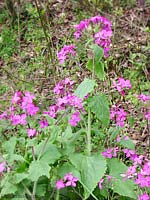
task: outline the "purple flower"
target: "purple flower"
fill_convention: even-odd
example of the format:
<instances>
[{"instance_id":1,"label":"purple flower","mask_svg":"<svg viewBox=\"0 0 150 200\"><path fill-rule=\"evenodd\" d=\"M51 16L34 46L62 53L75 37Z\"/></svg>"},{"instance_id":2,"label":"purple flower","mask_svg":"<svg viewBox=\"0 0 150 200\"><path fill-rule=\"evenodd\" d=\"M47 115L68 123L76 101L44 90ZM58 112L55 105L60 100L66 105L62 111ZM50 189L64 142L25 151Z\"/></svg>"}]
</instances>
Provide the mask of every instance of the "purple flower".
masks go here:
<instances>
[{"instance_id":1,"label":"purple flower","mask_svg":"<svg viewBox=\"0 0 150 200\"><path fill-rule=\"evenodd\" d=\"M64 45L64 47L60 50L61 51L57 53L57 56L61 64L63 64L65 61L69 53L70 54L73 56L77 55L76 54L75 50L74 49L76 48L75 45L71 44L71 45L66 46L68 45Z\"/></svg>"},{"instance_id":2,"label":"purple flower","mask_svg":"<svg viewBox=\"0 0 150 200\"><path fill-rule=\"evenodd\" d=\"M125 154L127 158L131 158L135 156L136 155L137 155L134 150L126 149L123 150L123 151Z\"/></svg>"},{"instance_id":3,"label":"purple flower","mask_svg":"<svg viewBox=\"0 0 150 200\"><path fill-rule=\"evenodd\" d=\"M28 114L29 115L33 116L36 115L39 110L39 107L37 107L32 103L28 103L30 104L27 104L24 108Z\"/></svg>"},{"instance_id":4,"label":"purple flower","mask_svg":"<svg viewBox=\"0 0 150 200\"><path fill-rule=\"evenodd\" d=\"M43 113L51 117L51 118L55 118L58 110L58 106L54 105L50 106L50 107L49 111L44 111Z\"/></svg>"},{"instance_id":5,"label":"purple flower","mask_svg":"<svg viewBox=\"0 0 150 200\"><path fill-rule=\"evenodd\" d=\"M102 190L102 184L104 180L104 179L101 178L98 184L100 190Z\"/></svg>"},{"instance_id":6,"label":"purple flower","mask_svg":"<svg viewBox=\"0 0 150 200\"><path fill-rule=\"evenodd\" d=\"M102 152L102 156L106 158L112 158L113 157L112 154L113 149L109 148L106 150L108 151Z\"/></svg>"},{"instance_id":7,"label":"purple flower","mask_svg":"<svg viewBox=\"0 0 150 200\"><path fill-rule=\"evenodd\" d=\"M77 127L77 125L80 120L80 113L77 111L71 115L71 119L69 120L69 124L70 124L75 127L76 125Z\"/></svg>"},{"instance_id":8,"label":"purple flower","mask_svg":"<svg viewBox=\"0 0 150 200\"><path fill-rule=\"evenodd\" d=\"M13 125L18 125L18 124L22 125L26 125L27 121L26 123L26 116L27 118L26 114L23 114L19 115L11 115L10 118L12 122Z\"/></svg>"},{"instance_id":9,"label":"purple flower","mask_svg":"<svg viewBox=\"0 0 150 200\"><path fill-rule=\"evenodd\" d=\"M8 116L6 111L1 114L0 115L0 120L5 119L7 119Z\"/></svg>"},{"instance_id":10,"label":"purple flower","mask_svg":"<svg viewBox=\"0 0 150 200\"><path fill-rule=\"evenodd\" d=\"M145 103L146 105L147 101L150 101L150 96L144 94L140 94L138 97L138 99Z\"/></svg>"},{"instance_id":11,"label":"purple flower","mask_svg":"<svg viewBox=\"0 0 150 200\"><path fill-rule=\"evenodd\" d=\"M71 174L73 173L69 173L65 175L64 180L65 182L66 180L65 186L71 186L76 187L76 183L78 180L79 179L75 177Z\"/></svg>"},{"instance_id":12,"label":"purple flower","mask_svg":"<svg viewBox=\"0 0 150 200\"><path fill-rule=\"evenodd\" d=\"M36 136L36 129L29 129L27 130L28 136L28 137L32 137Z\"/></svg>"},{"instance_id":13,"label":"purple flower","mask_svg":"<svg viewBox=\"0 0 150 200\"><path fill-rule=\"evenodd\" d=\"M120 108L116 106L112 106L111 110L110 111L110 119L114 119L115 117L116 121L116 126L124 127L124 121L126 118L127 113L125 112L123 108Z\"/></svg>"},{"instance_id":14,"label":"purple flower","mask_svg":"<svg viewBox=\"0 0 150 200\"><path fill-rule=\"evenodd\" d=\"M97 16L91 17L90 20L93 24L97 24L101 22L102 22L102 17L98 15Z\"/></svg>"},{"instance_id":15,"label":"purple flower","mask_svg":"<svg viewBox=\"0 0 150 200\"><path fill-rule=\"evenodd\" d=\"M130 166L127 170L126 174L128 178L131 178L137 175L136 168L137 170L137 166Z\"/></svg>"},{"instance_id":16,"label":"purple flower","mask_svg":"<svg viewBox=\"0 0 150 200\"><path fill-rule=\"evenodd\" d=\"M138 200L150 200L150 196L146 193L145 193L141 195L138 195Z\"/></svg>"},{"instance_id":17,"label":"purple flower","mask_svg":"<svg viewBox=\"0 0 150 200\"><path fill-rule=\"evenodd\" d=\"M146 187L150 187L150 177L149 176L145 176L140 173L139 173L136 180L135 181L136 185L137 184L142 188Z\"/></svg>"},{"instance_id":18,"label":"purple flower","mask_svg":"<svg viewBox=\"0 0 150 200\"><path fill-rule=\"evenodd\" d=\"M132 87L131 82L130 84L130 80L126 80L123 78L119 78L117 84L114 80L113 83L113 87L117 88L115 89L119 91L117 92L120 92L122 95L123 97L125 93L124 94L124 89L131 89Z\"/></svg>"},{"instance_id":19,"label":"purple flower","mask_svg":"<svg viewBox=\"0 0 150 200\"><path fill-rule=\"evenodd\" d=\"M22 99L22 93L18 91L16 92L15 92L14 96L12 98L12 104L17 104L21 103Z\"/></svg>"},{"instance_id":20,"label":"purple flower","mask_svg":"<svg viewBox=\"0 0 150 200\"><path fill-rule=\"evenodd\" d=\"M145 119L150 120L150 107L149 109L146 113L145 115Z\"/></svg>"},{"instance_id":21,"label":"purple flower","mask_svg":"<svg viewBox=\"0 0 150 200\"><path fill-rule=\"evenodd\" d=\"M0 173L4 171L5 171L6 167L6 162L1 162L0 165Z\"/></svg>"},{"instance_id":22,"label":"purple flower","mask_svg":"<svg viewBox=\"0 0 150 200\"><path fill-rule=\"evenodd\" d=\"M48 126L48 122L45 118L44 120L40 120L39 125L40 123L40 128L42 128L42 129Z\"/></svg>"},{"instance_id":23,"label":"purple flower","mask_svg":"<svg viewBox=\"0 0 150 200\"><path fill-rule=\"evenodd\" d=\"M57 190L59 190L65 187L65 185L62 179L61 179L56 182L56 186Z\"/></svg>"},{"instance_id":24,"label":"purple flower","mask_svg":"<svg viewBox=\"0 0 150 200\"><path fill-rule=\"evenodd\" d=\"M75 177L71 174L73 173L69 173L65 175L64 178L57 181L56 184L57 189L59 190L65 187L71 186L76 187L77 182L76 184L77 180L78 182L78 178Z\"/></svg>"}]
</instances>

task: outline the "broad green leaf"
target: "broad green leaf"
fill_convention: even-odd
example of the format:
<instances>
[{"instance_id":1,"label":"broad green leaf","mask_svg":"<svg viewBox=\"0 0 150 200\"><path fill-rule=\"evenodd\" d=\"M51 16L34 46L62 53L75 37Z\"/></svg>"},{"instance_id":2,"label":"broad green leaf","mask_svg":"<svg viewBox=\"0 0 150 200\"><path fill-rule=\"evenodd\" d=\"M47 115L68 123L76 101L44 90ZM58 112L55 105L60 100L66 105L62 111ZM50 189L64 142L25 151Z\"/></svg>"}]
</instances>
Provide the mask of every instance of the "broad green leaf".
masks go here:
<instances>
[{"instance_id":1,"label":"broad green leaf","mask_svg":"<svg viewBox=\"0 0 150 200\"><path fill-rule=\"evenodd\" d=\"M112 177L111 181L113 188L114 192L118 193L119 195L129 197L134 199L138 199L137 198L135 191L135 185L133 181L131 180L123 180L123 177L121 175L126 173L128 167L123 163L117 159L116 158L112 158L114 159L108 160L108 165L110 173L110 174L113 178Z\"/></svg>"},{"instance_id":2,"label":"broad green leaf","mask_svg":"<svg viewBox=\"0 0 150 200\"><path fill-rule=\"evenodd\" d=\"M122 139L119 144L120 144L124 147L128 148L129 149L133 149L134 150L135 149L135 145L131 139L127 139L127 140Z\"/></svg>"},{"instance_id":3,"label":"broad green leaf","mask_svg":"<svg viewBox=\"0 0 150 200\"><path fill-rule=\"evenodd\" d=\"M17 184L21 182L23 180L28 177L28 174L24 172L22 173L16 173L13 177L13 182Z\"/></svg>"},{"instance_id":4,"label":"broad green leaf","mask_svg":"<svg viewBox=\"0 0 150 200\"><path fill-rule=\"evenodd\" d=\"M17 186L16 186L13 184L9 182L6 182L1 191L0 196L0 197L4 197L2 196L10 194L15 194L15 193L17 190Z\"/></svg>"},{"instance_id":5,"label":"broad green leaf","mask_svg":"<svg viewBox=\"0 0 150 200\"><path fill-rule=\"evenodd\" d=\"M40 197L44 197L46 192L47 186L46 184L38 184L37 186L36 195Z\"/></svg>"},{"instance_id":6,"label":"broad green leaf","mask_svg":"<svg viewBox=\"0 0 150 200\"><path fill-rule=\"evenodd\" d=\"M35 160L37 161L32 161L32 162L29 167L29 174L28 178L32 181L36 181L40 178L38 177L45 176L49 178L49 172L51 168L50 167L47 162L43 162L42 160Z\"/></svg>"},{"instance_id":7,"label":"broad green leaf","mask_svg":"<svg viewBox=\"0 0 150 200\"><path fill-rule=\"evenodd\" d=\"M100 179L103 177L106 170L106 162L104 158L102 156L98 155L98 156L96 155L88 156L80 154L72 154L74 155L70 155L70 159L73 165L80 171L81 175L81 179L80 180L82 185L83 182L84 192L84 196L86 200L93 191L97 185ZM88 187L88 191L87 189Z\"/></svg>"},{"instance_id":8,"label":"broad green leaf","mask_svg":"<svg viewBox=\"0 0 150 200\"><path fill-rule=\"evenodd\" d=\"M62 179L66 174L71 172L73 175L74 176L80 179L80 173L74 166L69 163L66 163L64 164L58 168L58 174Z\"/></svg>"},{"instance_id":9,"label":"broad green leaf","mask_svg":"<svg viewBox=\"0 0 150 200\"><path fill-rule=\"evenodd\" d=\"M79 98L84 99L85 96L89 94L89 93L93 91L94 87L96 86L96 82L93 80L92 80L85 78L83 82L79 85L75 91L75 93L74 94L79 97Z\"/></svg>"},{"instance_id":10,"label":"broad green leaf","mask_svg":"<svg viewBox=\"0 0 150 200\"><path fill-rule=\"evenodd\" d=\"M95 73L95 75L99 78L97 79L104 80L105 73L104 70L104 64L100 61L93 61L93 59L89 59L88 63L87 64L87 69L88 69L93 72Z\"/></svg>"},{"instance_id":11,"label":"broad green leaf","mask_svg":"<svg viewBox=\"0 0 150 200\"><path fill-rule=\"evenodd\" d=\"M96 61L100 61L102 59L103 55L103 49L99 46L96 44L92 44L94 45L91 45L92 50L93 48L94 56L94 60Z\"/></svg>"},{"instance_id":12,"label":"broad green leaf","mask_svg":"<svg viewBox=\"0 0 150 200\"><path fill-rule=\"evenodd\" d=\"M17 161L24 162L25 161L24 157L23 157L20 155L16 154L12 154L10 157L9 162Z\"/></svg>"},{"instance_id":13,"label":"broad green leaf","mask_svg":"<svg viewBox=\"0 0 150 200\"><path fill-rule=\"evenodd\" d=\"M56 146L56 145L50 143L46 144L46 147L45 144L45 140L41 142L35 149L35 155L37 155L38 156L41 152L41 155L40 160L44 162L49 164L53 164L55 161L59 159L61 155L58 150Z\"/></svg>"},{"instance_id":14,"label":"broad green leaf","mask_svg":"<svg viewBox=\"0 0 150 200\"><path fill-rule=\"evenodd\" d=\"M2 145L5 151L10 155L14 153L15 148L17 140L17 138L13 136L14 137L12 137Z\"/></svg>"},{"instance_id":15,"label":"broad green leaf","mask_svg":"<svg viewBox=\"0 0 150 200\"><path fill-rule=\"evenodd\" d=\"M89 107L90 107L92 112L95 113L96 117L101 121L104 126L108 126L110 121L110 115L108 101L105 95L104 94L100 94L102 95L94 96L89 100Z\"/></svg>"}]
</instances>

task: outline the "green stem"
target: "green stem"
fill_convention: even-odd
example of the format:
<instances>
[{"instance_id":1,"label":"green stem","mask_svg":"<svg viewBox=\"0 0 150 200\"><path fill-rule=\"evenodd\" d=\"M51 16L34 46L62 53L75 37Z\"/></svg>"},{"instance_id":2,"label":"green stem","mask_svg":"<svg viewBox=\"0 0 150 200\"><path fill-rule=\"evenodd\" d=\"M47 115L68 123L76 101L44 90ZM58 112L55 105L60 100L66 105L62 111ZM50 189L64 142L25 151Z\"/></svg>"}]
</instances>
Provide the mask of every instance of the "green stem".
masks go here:
<instances>
[{"instance_id":1,"label":"green stem","mask_svg":"<svg viewBox=\"0 0 150 200\"><path fill-rule=\"evenodd\" d=\"M90 194L95 200L99 200L97 198L90 190L80 179L79 181L83 186Z\"/></svg>"},{"instance_id":2,"label":"green stem","mask_svg":"<svg viewBox=\"0 0 150 200\"><path fill-rule=\"evenodd\" d=\"M31 199L34 200L35 200L35 197L37 185L37 181L35 181L33 187L33 189Z\"/></svg>"},{"instance_id":3,"label":"green stem","mask_svg":"<svg viewBox=\"0 0 150 200\"><path fill-rule=\"evenodd\" d=\"M91 154L91 113L89 108L88 113L88 121L87 134L87 148L88 156L92 155Z\"/></svg>"},{"instance_id":4,"label":"green stem","mask_svg":"<svg viewBox=\"0 0 150 200\"><path fill-rule=\"evenodd\" d=\"M59 190L57 190L56 195L56 196L55 200L59 200Z\"/></svg>"}]
</instances>

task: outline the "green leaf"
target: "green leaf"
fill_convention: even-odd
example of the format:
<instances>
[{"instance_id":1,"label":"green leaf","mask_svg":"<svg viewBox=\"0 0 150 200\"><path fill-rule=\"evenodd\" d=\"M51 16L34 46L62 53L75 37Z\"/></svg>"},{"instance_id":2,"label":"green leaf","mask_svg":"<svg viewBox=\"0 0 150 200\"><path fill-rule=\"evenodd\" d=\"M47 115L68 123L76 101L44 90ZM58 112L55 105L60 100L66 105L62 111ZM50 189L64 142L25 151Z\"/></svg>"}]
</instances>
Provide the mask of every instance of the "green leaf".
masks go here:
<instances>
[{"instance_id":1,"label":"green leaf","mask_svg":"<svg viewBox=\"0 0 150 200\"><path fill-rule=\"evenodd\" d=\"M44 149L45 141L45 140L41 142L35 149L35 155L37 155L38 156L42 150L42 153L40 159L40 160L49 164L53 164L55 161L59 159L61 155L58 150L56 146L56 145L50 143L46 144L45 148Z\"/></svg>"},{"instance_id":2,"label":"green leaf","mask_svg":"<svg viewBox=\"0 0 150 200\"><path fill-rule=\"evenodd\" d=\"M110 121L109 103L108 102L107 98L104 94L100 94L102 95L94 96L89 100L89 107L90 107L92 112L95 113L96 117L101 121L104 126L108 126Z\"/></svg>"},{"instance_id":3,"label":"green leaf","mask_svg":"<svg viewBox=\"0 0 150 200\"><path fill-rule=\"evenodd\" d=\"M38 184L37 186L36 195L40 197L44 197L46 192L47 186L46 184Z\"/></svg>"},{"instance_id":4,"label":"green leaf","mask_svg":"<svg viewBox=\"0 0 150 200\"><path fill-rule=\"evenodd\" d=\"M74 176L80 179L80 173L74 166L69 163L66 163L64 164L58 168L58 175L62 178L68 173L72 173L73 175Z\"/></svg>"},{"instance_id":5,"label":"green leaf","mask_svg":"<svg viewBox=\"0 0 150 200\"><path fill-rule=\"evenodd\" d=\"M87 69L88 69L93 72L93 70L96 75L100 80L104 80L105 73L104 70L104 63L100 61L93 61L93 59L89 59L88 63L87 64Z\"/></svg>"},{"instance_id":6,"label":"green leaf","mask_svg":"<svg viewBox=\"0 0 150 200\"><path fill-rule=\"evenodd\" d=\"M9 183L11 182L6 182L1 191L0 196L1 197L5 195L11 194L15 194L15 193L17 190L17 186L14 186L16 185Z\"/></svg>"},{"instance_id":7,"label":"green leaf","mask_svg":"<svg viewBox=\"0 0 150 200\"><path fill-rule=\"evenodd\" d=\"M96 61L100 61L102 59L103 55L103 49L99 46L96 44L92 44L94 45L91 45L92 50L93 48L94 56L94 60Z\"/></svg>"},{"instance_id":8,"label":"green leaf","mask_svg":"<svg viewBox=\"0 0 150 200\"><path fill-rule=\"evenodd\" d=\"M119 134L121 130L121 128L117 126L118 127L110 127L109 131L108 132L110 137L110 141L112 141L116 139Z\"/></svg>"},{"instance_id":9,"label":"green leaf","mask_svg":"<svg viewBox=\"0 0 150 200\"><path fill-rule=\"evenodd\" d=\"M75 91L75 93L74 94L79 97L79 98L84 99L84 97L88 94L93 91L94 87L96 86L96 82L93 80L92 80L85 78L83 82L79 85Z\"/></svg>"},{"instance_id":10,"label":"green leaf","mask_svg":"<svg viewBox=\"0 0 150 200\"><path fill-rule=\"evenodd\" d=\"M114 192L118 193L119 195L129 197L134 199L138 199L137 198L135 191L135 185L133 181L131 180L123 180L123 176L122 178L121 174L125 174L128 168L126 165L117 159L116 158L112 158L114 159L108 160L108 165L110 173L110 174L113 178L112 177L111 181L113 188Z\"/></svg>"},{"instance_id":11,"label":"green leaf","mask_svg":"<svg viewBox=\"0 0 150 200\"><path fill-rule=\"evenodd\" d=\"M119 144L120 144L124 147L128 148L129 149L133 149L134 150L135 149L135 145L131 139L127 139L127 140L122 139Z\"/></svg>"},{"instance_id":12,"label":"green leaf","mask_svg":"<svg viewBox=\"0 0 150 200\"><path fill-rule=\"evenodd\" d=\"M32 161L32 162L29 167L29 176L28 178L32 181L36 181L40 178L38 177L45 176L49 178L49 172L51 168L50 167L47 162L43 162L42 160L38 160L36 161Z\"/></svg>"},{"instance_id":13,"label":"green leaf","mask_svg":"<svg viewBox=\"0 0 150 200\"><path fill-rule=\"evenodd\" d=\"M86 200L93 191L97 185L100 179L103 177L106 170L106 162L104 158L100 155L97 156L97 155L88 156L80 154L74 154L70 156L70 159L73 165L79 170L81 174L81 178L79 179L83 185L84 189L84 196ZM87 189L88 187L88 191Z\"/></svg>"},{"instance_id":14,"label":"green leaf","mask_svg":"<svg viewBox=\"0 0 150 200\"><path fill-rule=\"evenodd\" d=\"M17 140L17 138L16 137L12 137L8 140L10 141L7 141L2 145L5 151L10 155L14 153L15 148Z\"/></svg>"},{"instance_id":15,"label":"green leaf","mask_svg":"<svg viewBox=\"0 0 150 200\"><path fill-rule=\"evenodd\" d=\"M28 174L23 172L24 173L16 173L13 178L14 183L18 184L19 183L23 180L27 178L28 176Z\"/></svg>"}]
</instances>

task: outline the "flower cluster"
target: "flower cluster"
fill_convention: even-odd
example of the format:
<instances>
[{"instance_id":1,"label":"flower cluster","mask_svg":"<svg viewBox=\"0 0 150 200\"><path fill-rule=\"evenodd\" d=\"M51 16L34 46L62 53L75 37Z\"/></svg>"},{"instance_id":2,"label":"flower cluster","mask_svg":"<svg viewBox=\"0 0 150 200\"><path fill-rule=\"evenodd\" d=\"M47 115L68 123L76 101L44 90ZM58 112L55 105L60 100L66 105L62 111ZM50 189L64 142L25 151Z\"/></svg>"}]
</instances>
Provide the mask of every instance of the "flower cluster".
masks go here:
<instances>
[{"instance_id":1,"label":"flower cluster","mask_svg":"<svg viewBox=\"0 0 150 200\"><path fill-rule=\"evenodd\" d=\"M70 54L73 56L77 55L76 54L75 50L74 49L76 48L75 45L71 44L73 45L67 45L69 46L65 45L64 46L60 51L60 52L57 53L57 56L61 64L63 64L65 61L69 53Z\"/></svg>"},{"instance_id":2,"label":"flower cluster","mask_svg":"<svg viewBox=\"0 0 150 200\"><path fill-rule=\"evenodd\" d=\"M117 152L119 151L119 147L116 147L112 148L108 148L107 151L102 152L102 155L103 157L111 159L113 157L117 157Z\"/></svg>"},{"instance_id":3,"label":"flower cluster","mask_svg":"<svg viewBox=\"0 0 150 200\"><path fill-rule=\"evenodd\" d=\"M131 89L132 87L131 82L130 84L130 80L126 80L123 78L119 78L117 84L116 81L113 81L113 86L116 90L122 94L123 97L125 94L124 88L125 89Z\"/></svg>"},{"instance_id":4,"label":"flower cluster","mask_svg":"<svg viewBox=\"0 0 150 200\"><path fill-rule=\"evenodd\" d=\"M128 149L124 149L123 152L125 153L126 157L130 159L133 163L127 170L125 175L123 176L129 179L133 179L135 183L136 184L141 188L150 188L150 163L146 157L142 155L137 155L135 151L133 150ZM144 200L148 199L149 200L149 197L147 193L145 193L143 194L138 196L138 199L140 200Z\"/></svg>"},{"instance_id":5,"label":"flower cluster","mask_svg":"<svg viewBox=\"0 0 150 200\"><path fill-rule=\"evenodd\" d=\"M63 110L67 110L68 108L72 108L74 109L74 113L72 114L70 119L69 122L72 126L76 126L80 120L80 111L84 112L83 104L82 103L82 99L79 98L73 94L72 88L74 84L74 81L69 80L71 79L66 78L66 79L59 81L57 85L55 86L54 91L54 92L57 96L56 97L56 103L55 105L51 105L48 111L45 111L44 114L48 115L52 118L55 118L58 112Z\"/></svg>"},{"instance_id":6,"label":"flower cluster","mask_svg":"<svg viewBox=\"0 0 150 200\"><path fill-rule=\"evenodd\" d=\"M93 38L96 44L97 44L104 49L104 53L105 57L108 57L108 53L110 49L111 40L110 39L112 35L112 25L110 21L104 17L102 16L96 15L98 16L91 17L91 18L80 21L80 23L76 25L75 26L76 31L75 31L74 35L76 39L79 39L82 35L83 31L88 29L91 24L92 28L94 24L95 25L99 26L99 31L93 35Z\"/></svg>"},{"instance_id":7,"label":"flower cluster","mask_svg":"<svg viewBox=\"0 0 150 200\"><path fill-rule=\"evenodd\" d=\"M118 106L113 105L110 111L110 118L111 120L114 119L116 120L116 126L124 127L125 126L124 122L126 118L127 114L124 110L123 108L119 108Z\"/></svg>"},{"instance_id":8,"label":"flower cluster","mask_svg":"<svg viewBox=\"0 0 150 200\"><path fill-rule=\"evenodd\" d=\"M56 183L56 187L59 191L61 189L69 186L76 187L76 185L78 180L79 179L75 177L71 174L73 173L69 173L65 175L63 179L58 180Z\"/></svg>"},{"instance_id":9,"label":"flower cluster","mask_svg":"<svg viewBox=\"0 0 150 200\"><path fill-rule=\"evenodd\" d=\"M0 119L9 119L14 126L19 125L27 125L27 117L31 116L35 116L39 111L39 107L35 106L34 101L35 97L32 93L28 92L24 92L17 91L13 96L11 101L11 105L9 109L9 113L7 112L5 112L0 115ZM36 135L36 130L34 129L29 128L27 131L28 137L32 137Z\"/></svg>"}]
</instances>

